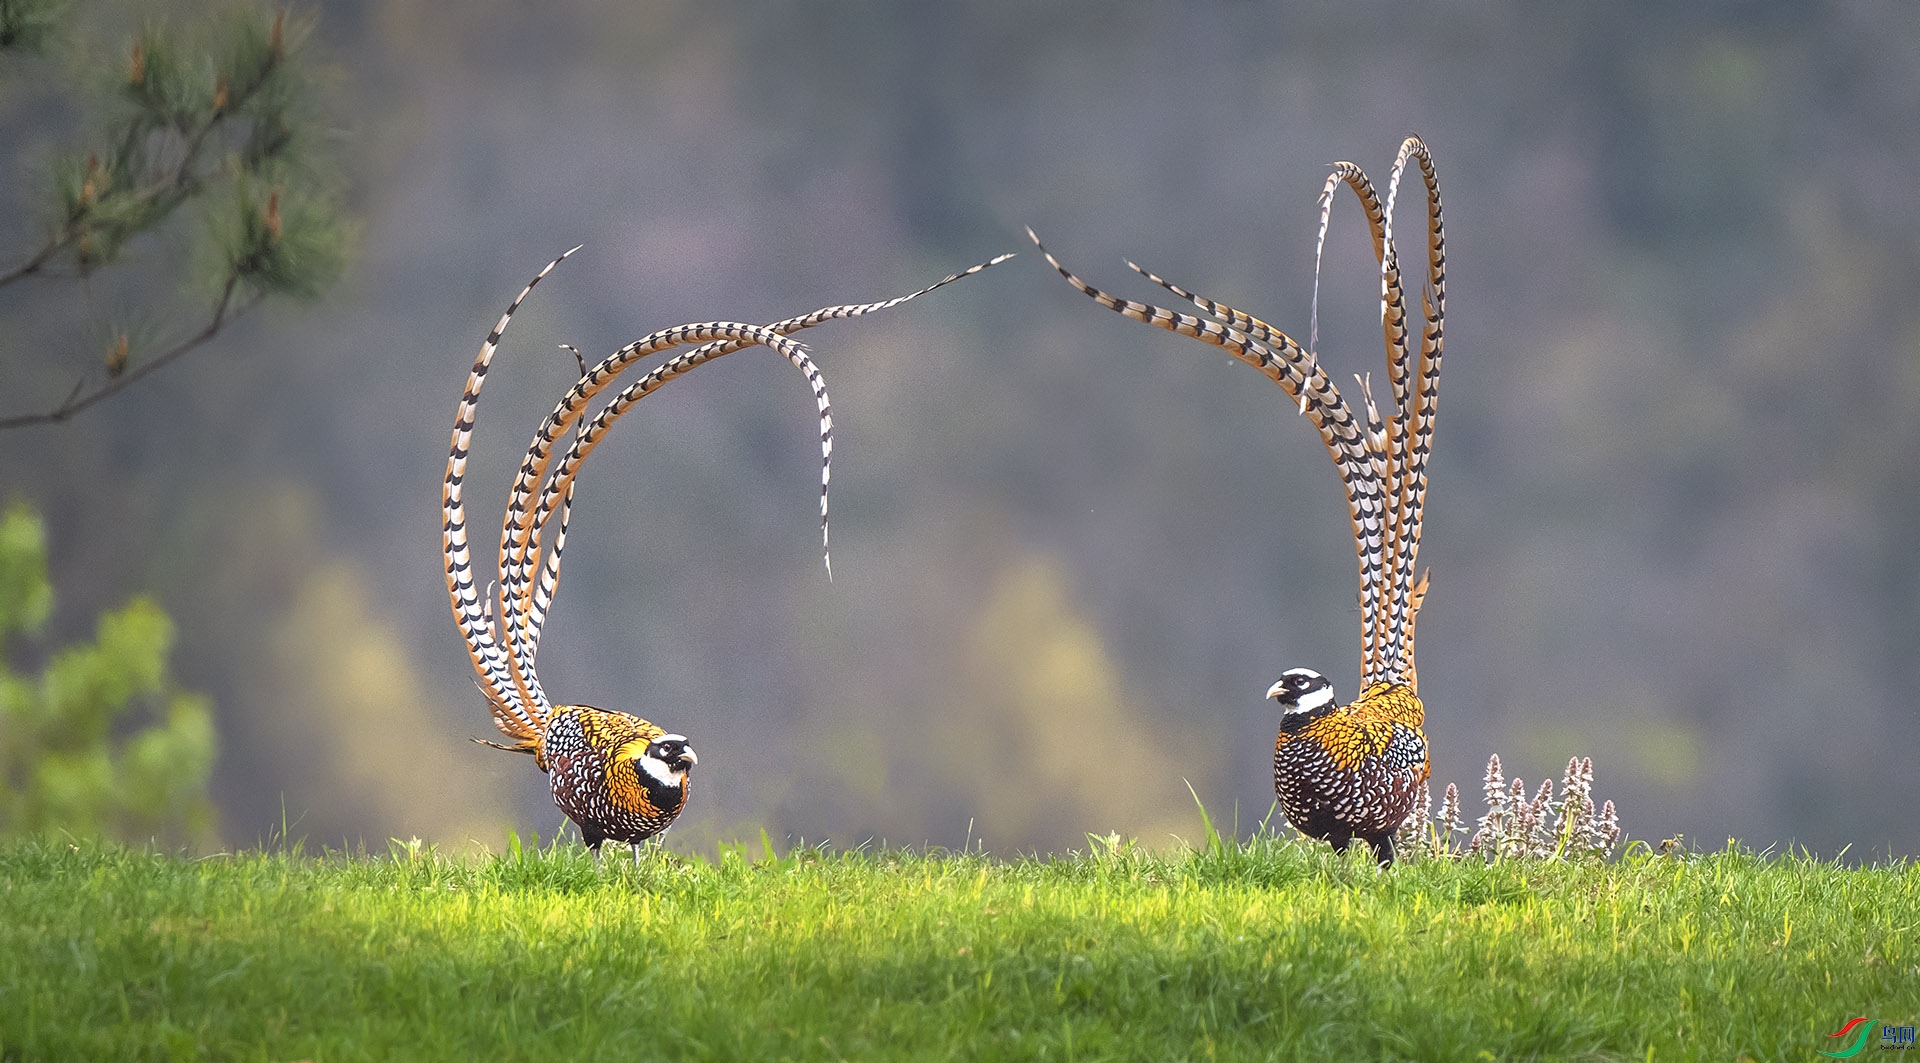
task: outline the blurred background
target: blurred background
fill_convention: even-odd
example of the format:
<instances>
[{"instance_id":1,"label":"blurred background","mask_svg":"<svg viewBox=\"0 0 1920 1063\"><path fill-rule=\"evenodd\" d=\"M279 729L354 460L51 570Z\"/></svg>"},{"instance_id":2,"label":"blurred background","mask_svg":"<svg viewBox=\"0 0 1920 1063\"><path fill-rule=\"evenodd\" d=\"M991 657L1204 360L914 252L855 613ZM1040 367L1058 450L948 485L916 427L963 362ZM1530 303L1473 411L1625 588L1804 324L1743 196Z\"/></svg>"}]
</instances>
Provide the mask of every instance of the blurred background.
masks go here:
<instances>
[{"instance_id":1,"label":"blurred background","mask_svg":"<svg viewBox=\"0 0 1920 1063\"><path fill-rule=\"evenodd\" d=\"M1270 809L1271 681L1290 665L1318 667L1352 695L1358 646L1355 574L1340 487L1317 437L1270 382L1210 347L1122 320L1068 288L1028 246L1024 224L1092 283L1153 300L1124 257L1304 335L1320 185L1333 161L1351 158L1383 184L1401 137L1417 131L1434 148L1447 210L1451 306L1423 561L1433 569L1419 651L1435 779L1477 795L1489 752L1531 783L1588 754L1630 837L1920 853L1920 566L1910 542L1920 514L1920 21L1898 0L1820 5L1256 4L552 4L388 2L302 3L337 207L354 225L345 267L316 301L271 300L177 363L64 423L0 431L0 494L44 515L54 607L39 633L7 644L12 666L29 675L133 595L149 595L173 619L172 682L212 705L212 837L244 847L282 830L330 845L410 837L493 846L562 820L530 763L468 742L493 733L447 605L438 547L440 487L451 420L474 351L508 301L554 254L585 241L516 318L481 405L468 502L483 545L526 440L576 373L557 342L595 354L683 320L759 320L905 292L1004 250L1021 257L900 309L807 334L835 400L834 580L819 562L815 412L801 375L758 348L707 366L639 405L586 466L540 673L554 699L630 710L692 737L701 769L671 846L691 852L754 837L1054 851L1115 830L1157 845L1202 834L1189 783L1215 819L1249 831ZM191 332L208 302L165 235L130 245L115 274L35 276L0 289L0 416L54 409L121 334ZM122 64L144 18L191 28L206 4L76 4L46 54L7 58L0 80L1 267L27 259L52 231L55 166L91 151L88 113L113 86L66 91L70 63ZM1338 201L1321 299L1320 354L1338 380L1382 365L1370 253L1350 196Z\"/></svg>"}]
</instances>

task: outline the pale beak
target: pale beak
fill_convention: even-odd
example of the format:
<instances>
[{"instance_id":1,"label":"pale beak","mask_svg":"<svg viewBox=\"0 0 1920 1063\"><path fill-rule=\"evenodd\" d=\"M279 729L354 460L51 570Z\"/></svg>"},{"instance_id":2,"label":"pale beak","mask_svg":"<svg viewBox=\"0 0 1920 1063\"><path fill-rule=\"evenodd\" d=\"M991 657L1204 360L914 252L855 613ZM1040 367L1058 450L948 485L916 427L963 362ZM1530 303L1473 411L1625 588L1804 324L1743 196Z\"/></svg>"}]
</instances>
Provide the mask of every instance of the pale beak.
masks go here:
<instances>
[{"instance_id":1,"label":"pale beak","mask_svg":"<svg viewBox=\"0 0 1920 1063\"><path fill-rule=\"evenodd\" d=\"M1284 681L1280 681L1275 683L1267 692L1265 696L1269 699L1278 699L1284 691Z\"/></svg>"}]
</instances>

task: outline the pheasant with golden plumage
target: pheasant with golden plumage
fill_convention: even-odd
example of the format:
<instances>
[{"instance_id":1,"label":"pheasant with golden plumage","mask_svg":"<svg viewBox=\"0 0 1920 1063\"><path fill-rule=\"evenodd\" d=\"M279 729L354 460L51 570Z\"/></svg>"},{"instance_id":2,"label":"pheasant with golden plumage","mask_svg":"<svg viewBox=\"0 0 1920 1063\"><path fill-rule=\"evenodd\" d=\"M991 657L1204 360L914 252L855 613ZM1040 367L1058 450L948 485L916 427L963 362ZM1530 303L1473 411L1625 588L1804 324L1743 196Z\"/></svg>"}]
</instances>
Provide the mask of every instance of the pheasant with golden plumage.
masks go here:
<instances>
[{"instance_id":1,"label":"pheasant with golden plumage","mask_svg":"<svg viewBox=\"0 0 1920 1063\"><path fill-rule=\"evenodd\" d=\"M553 798L595 851L608 839L631 845L638 863L641 844L665 831L684 808L697 757L686 737L628 713L577 705L552 705L534 666L541 632L558 585L578 470L612 424L648 394L701 364L750 346L766 346L804 372L817 404L821 428L823 554L831 576L827 517L832 448L831 404L821 372L791 334L831 320L858 316L898 305L1011 257L1003 255L912 294L876 303L830 307L764 326L725 321L690 324L650 334L589 367L542 423L515 477L502 524L497 579L483 599L475 578L463 496L478 398L503 334L517 309L536 285L577 247L551 262L515 298L479 350L458 407L443 488L443 548L450 603L496 726L508 740L483 744L530 755L548 776ZM688 346L693 348L656 366L588 416L588 405L628 369L649 355ZM556 464L556 448L572 434ZM557 512L550 545L545 539Z\"/></svg>"},{"instance_id":2,"label":"pheasant with golden plumage","mask_svg":"<svg viewBox=\"0 0 1920 1063\"><path fill-rule=\"evenodd\" d=\"M1075 288L1123 316L1220 347L1278 383L1318 431L1344 484L1358 558L1362 657L1360 698L1341 706L1327 677L1307 668L1289 669L1267 691L1284 709L1274 755L1274 787L1285 816L1302 832L1345 849L1355 838L1368 842L1383 865L1394 860L1392 834L1407 819L1430 769L1414 656L1415 620L1427 588L1425 575L1415 578L1443 343L1445 255L1441 205L1432 157L1418 137L1405 140L1394 165L1384 206L1360 167L1339 162L1323 189L1316 262L1323 250L1334 196L1342 185L1354 191L1368 220L1381 283L1381 318L1392 407L1383 419L1366 378L1358 378L1366 420L1358 419L1318 362L1317 354L1261 320L1162 279L1129 262L1130 268L1198 308L1202 317L1117 297L1084 283L1048 254L1047 259ZM1427 268L1418 353L1413 350L1393 231L1394 202L1409 164L1419 170L1427 200Z\"/></svg>"}]
</instances>

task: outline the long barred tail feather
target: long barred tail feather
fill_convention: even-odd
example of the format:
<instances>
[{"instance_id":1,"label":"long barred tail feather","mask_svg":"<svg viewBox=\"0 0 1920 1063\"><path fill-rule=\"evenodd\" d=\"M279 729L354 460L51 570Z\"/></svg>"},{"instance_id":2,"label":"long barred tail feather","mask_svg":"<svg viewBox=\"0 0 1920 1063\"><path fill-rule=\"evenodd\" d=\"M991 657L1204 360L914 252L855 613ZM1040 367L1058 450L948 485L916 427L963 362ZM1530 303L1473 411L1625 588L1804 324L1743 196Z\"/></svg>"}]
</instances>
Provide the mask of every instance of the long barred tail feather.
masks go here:
<instances>
[{"instance_id":1,"label":"long barred tail feather","mask_svg":"<svg viewBox=\"0 0 1920 1063\"><path fill-rule=\"evenodd\" d=\"M1336 163L1320 194L1310 338L1306 349L1261 320L1176 285L1129 261L1128 267L1209 315L1197 317L1114 296L1082 281L1045 250L1030 228L1027 233L1049 262L1073 287L1123 316L1220 347L1274 380L1313 418L1346 489L1360 573L1363 689L1379 682L1415 682L1413 643L1414 618L1427 585L1425 576L1415 581L1444 330L1445 256L1440 197L1430 152L1418 137L1408 137L1399 149L1384 204L1363 170L1351 162ZM1365 216L1379 272L1382 340L1386 350L1390 412L1383 416L1364 377L1359 379L1366 415L1364 425L1355 418L1317 362L1318 296L1333 200L1342 185L1353 191ZM1409 164L1417 165L1428 195L1427 271L1422 288L1424 323L1418 356L1411 351L1408 313L1393 227L1393 215L1400 185Z\"/></svg>"},{"instance_id":2,"label":"long barred tail feather","mask_svg":"<svg viewBox=\"0 0 1920 1063\"><path fill-rule=\"evenodd\" d=\"M1418 614L1430 585L1430 569L1422 571L1418 580L1408 591L1407 617L1405 633L1404 656L1405 675L1404 682L1418 695L1418 679L1415 661L1415 634Z\"/></svg>"},{"instance_id":3,"label":"long barred tail feather","mask_svg":"<svg viewBox=\"0 0 1920 1063\"><path fill-rule=\"evenodd\" d=\"M907 295L873 303L832 306L763 326L716 322L665 330L628 345L589 370L583 366L581 379L543 424L517 474L502 532L501 569L510 589L505 610L509 639L530 672L541 617L556 588L558 575L557 555L566 520L565 511L580 464L614 422L640 398L699 364L750 346L767 346L782 354L808 377L821 416L822 484L821 506L823 563L831 580L829 500L832 447L831 405L822 376L803 346L783 337L823 323L895 307L1014 257L1005 253ZM585 417L585 405L638 359L676 347L698 343L693 350L674 357L624 389L591 418ZM557 499L563 515L553 552L542 566L540 541ZM549 472L553 442L569 423L577 426L572 443ZM534 484L544 483L530 515L526 509Z\"/></svg>"},{"instance_id":4,"label":"long barred tail feather","mask_svg":"<svg viewBox=\"0 0 1920 1063\"><path fill-rule=\"evenodd\" d=\"M1182 288L1134 264L1127 264L1150 280L1220 320L1205 319L1114 296L1083 281L1053 257L1029 227L1028 234L1053 268L1078 290L1125 317L1197 339L1220 348L1274 380L1312 419L1341 476L1355 533L1361 592L1363 662L1379 656L1374 649L1384 557L1385 514L1381 487L1367 434L1315 357L1282 332L1245 313Z\"/></svg>"},{"instance_id":5,"label":"long barred tail feather","mask_svg":"<svg viewBox=\"0 0 1920 1063\"><path fill-rule=\"evenodd\" d=\"M734 322L704 322L663 330L630 344L588 369L541 424L516 474L502 524L499 557L510 665L521 693L535 713L544 717L551 705L536 681L529 682L534 665L528 635L536 583L535 573L541 570L540 551L534 540L533 507L536 487L545 483L556 442L576 426L591 401L632 364L649 355L682 346L720 340L747 339L757 343L769 335L762 327ZM569 483L553 485L550 505L563 494Z\"/></svg>"},{"instance_id":6,"label":"long barred tail feather","mask_svg":"<svg viewBox=\"0 0 1920 1063\"><path fill-rule=\"evenodd\" d=\"M1407 408L1408 351L1404 294L1391 234L1390 207L1383 206L1370 180L1358 165L1343 161L1336 164L1325 183L1319 200L1320 216L1315 249L1315 318L1317 323L1317 296L1324 258L1325 241L1330 229L1332 203L1339 188L1344 185L1353 191L1366 218L1376 264L1380 271L1383 340L1386 348L1391 398L1397 408Z\"/></svg>"},{"instance_id":7,"label":"long barred tail feather","mask_svg":"<svg viewBox=\"0 0 1920 1063\"><path fill-rule=\"evenodd\" d=\"M1359 597L1362 632L1362 689L1387 678L1388 645L1385 615L1388 597L1386 556L1392 547L1393 510L1384 497L1393 481L1387 470L1391 464L1391 449L1383 449L1383 434L1372 424L1357 447L1349 440L1331 440L1321 433L1345 486L1359 567ZM1291 339L1260 319L1179 286L1130 261L1126 265L1149 280L1275 350L1297 352L1311 370L1318 371L1317 357L1310 351L1301 351ZM1308 413L1311 389L1301 390L1299 412ZM1333 396L1330 404L1344 404L1329 380L1327 387Z\"/></svg>"},{"instance_id":8,"label":"long barred tail feather","mask_svg":"<svg viewBox=\"0 0 1920 1063\"><path fill-rule=\"evenodd\" d=\"M570 482L560 496L558 526L538 578L528 610L526 630L528 658L536 657L545 620L559 582L563 552L571 517L575 485ZM576 441L585 428L584 420L576 427Z\"/></svg>"},{"instance_id":9,"label":"long barred tail feather","mask_svg":"<svg viewBox=\"0 0 1920 1063\"><path fill-rule=\"evenodd\" d=\"M546 557L528 609L527 640L529 656L536 656L545 619L558 585L563 552L570 520L575 486L569 483L560 498L559 521L550 552ZM571 353L581 374L586 372L585 361L578 348L570 344L561 344L557 347ZM576 439L584 427L584 421L576 431Z\"/></svg>"},{"instance_id":10,"label":"long barred tail feather","mask_svg":"<svg viewBox=\"0 0 1920 1063\"><path fill-rule=\"evenodd\" d=\"M1412 370L1411 395L1401 404L1399 491L1402 529L1391 584L1400 599L1388 617L1395 624L1404 619L1404 630L1394 629L1395 646L1404 646L1404 669L1409 676L1413 674L1413 610L1417 609L1413 586L1427 487L1427 463L1431 450L1444 332L1445 277L1445 247L1441 200L1430 150L1417 136L1404 140L1395 162L1389 185L1386 210L1387 246L1392 247L1392 220L1400 184L1410 161L1418 166L1427 194L1427 272L1424 279L1422 307L1425 319L1419 354ZM1424 592L1424 576L1418 588Z\"/></svg>"},{"instance_id":11,"label":"long barred tail feather","mask_svg":"<svg viewBox=\"0 0 1920 1063\"><path fill-rule=\"evenodd\" d=\"M957 281L974 275L1014 257L1015 253L1003 253L989 260L955 273L912 293L873 303L831 306L793 317L765 326L778 335L788 335L830 321L855 317L895 307L923 296Z\"/></svg>"},{"instance_id":12,"label":"long barred tail feather","mask_svg":"<svg viewBox=\"0 0 1920 1063\"><path fill-rule=\"evenodd\" d=\"M510 656L504 651L494 622L491 600L483 605L475 580L463 493L479 394L494 355L511 318L536 285L561 262L580 249L577 245L552 261L536 275L514 299L482 345L472 367L456 413L443 489L443 550L450 605L498 729L521 746L536 742L542 722L521 696Z\"/></svg>"},{"instance_id":13,"label":"long barred tail feather","mask_svg":"<svg viewBox=\"0 0 1920 1063\"><path fill-rule=\"evenodd\" d=\"M478 744L505 751L533 755L538 755L538 749L536 745L524 743L509 745L478 737L471 737L470 740Z\"/></svg>"},{"instance_id":14,"label":"long barred tail feather","mask_svg":"<svg viewBox=\"0 0 1920 1063\"><path fill-rule=\"evenodd\" d=\"M1404 293L1391 226L1391 201L1384 208L1372 183L1358 165L1345 161L1337 163L1322 188L1315 252L1315 313L1317 330L1317 297L1333 200L1342 185L1352 190L1364 213L1380 277L1380 312L1393 414L1384 420L1381 436L1386 463L1381 480L1387 508L1386 563L1380 575L1383 582L1377 592L1383 604L1376 620L1377 630L1363 656L1363 685L1403 679L1401 634L1405 624L1405 581L1410 580L1414 560L1408 548L1418 546L1406 536L1413 516L1405 470L1407 419L1412 403L1409 391L1409 350Z\"/></svg>"},{"instance_id":15,"label":"long barred tail feather","mask_svg":"<svg viewBox=\"0 0 1920 1063\"><path fill-rule=\"evenodd\" d=\"M1386 565L1375 575L1378 583L1372 596L1381 604L1375 614L1375 630L1363 643L1362 680L1364 690L1377 683L1394 681L1396 645L1392 639L1389 620L1394 600L1390 582L1400 515L1396 500L1395 457L1391 433L1393 422L1382 416L1371 391L1370 377L1356 374L1367 417L1368 445L1372 474L1381 485L1385 502L1385 547Z\"/></svg>"},{"instance_id":16,"label":"long barred tail feather","mask_svg":"<svg viewBox=\"0 0 1920 1063\"><path fill-rule=\"evenodd\" d=\"M553 512L556 498L563 499L571 490L580 466L614 422L647 394L716 356L722 345L708 343L671 359L629 384L590 418L575 414L576 437L549 472L551 448L540 454L541 442L539 436L517 476L508 509L508 523L503 527L502 566L509 582L520 586L538 562L538 541ZM681 329L728 329L733 335L755 334L754 343L770 347L787 358L807 376L820 413L822 446L822 507L823 551L827 543L827 493L830 482L832 443L831 403L822 375L801 344L756 326L733 323L706 323ZM529 516L526 507L533 483L547 481ZM516 629L511 609L508 621L510 634Z\"/></svg>"},{"instance_id":17,"label":"long barred tail feather","mask_svg":"<svg viewBox=\"0 0 1920 1063\"><path fill-rule=\"evenodd\" d=\"M1341 184L1347 184L1355 193L1367 217L1376 263L1385 261L1386 247L1384 211L1370 181L1357 165L1344 161L1335 164L1334 169L1327 179L1318 200L1320 214L1315 249L1315 275L1311 308L1309 349L1317 352L1318 324L1318 302L1325 243L1330 228L1332 201Z\"/></svg>"}]
</instances>

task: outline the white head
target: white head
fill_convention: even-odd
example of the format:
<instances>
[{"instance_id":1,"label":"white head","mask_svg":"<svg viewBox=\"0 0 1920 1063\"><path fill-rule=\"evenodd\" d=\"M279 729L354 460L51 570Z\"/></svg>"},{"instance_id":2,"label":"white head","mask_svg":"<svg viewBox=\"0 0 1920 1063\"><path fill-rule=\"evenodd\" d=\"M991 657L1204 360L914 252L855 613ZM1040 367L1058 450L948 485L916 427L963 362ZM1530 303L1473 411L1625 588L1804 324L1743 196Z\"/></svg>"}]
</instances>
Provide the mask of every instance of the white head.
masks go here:
<instances>
[{"instance_id":1,"label":"white head","mask_svg":"<svg viewBox=\"0 0 1920 1063\"><path fill-rule=\"evenodd\" d=\"M678 734L665 734L649 743L645 751L635 762L640 771L657 783L670 788L683 786L689 771L698 761L686 737Z\"/></svg>"},{"instance_id":2,"label":"white head","mask_svg":"<svg viewBox=\"0 0 1920 1063\"><path fill-rule=\"evenodd\" d=\"M1283 706L1285 715L1310 714L1330 706L1335 698L1332 682L1319 673L1308 668L1294 668L1285 671L1267 692L1266 696L1276 700Z\"/></svg>"}]
</instances>

